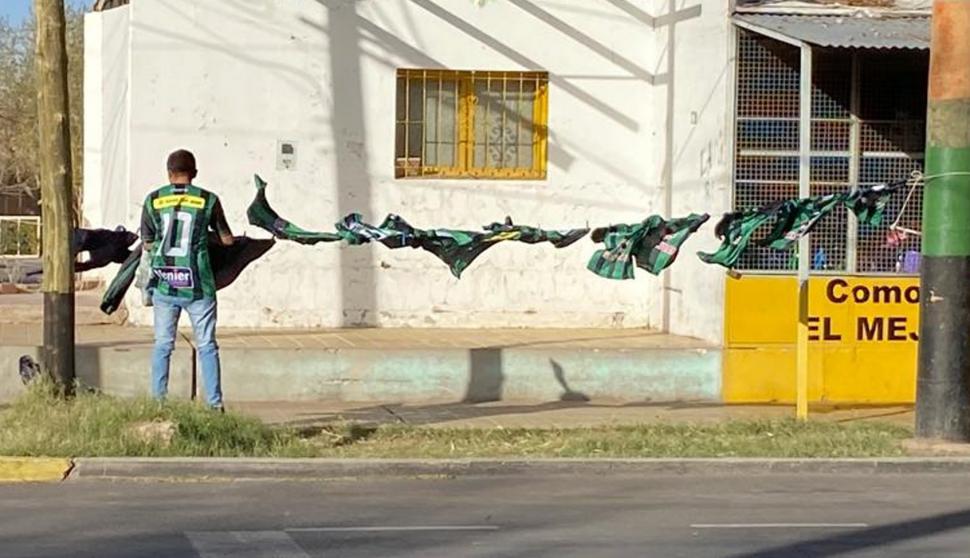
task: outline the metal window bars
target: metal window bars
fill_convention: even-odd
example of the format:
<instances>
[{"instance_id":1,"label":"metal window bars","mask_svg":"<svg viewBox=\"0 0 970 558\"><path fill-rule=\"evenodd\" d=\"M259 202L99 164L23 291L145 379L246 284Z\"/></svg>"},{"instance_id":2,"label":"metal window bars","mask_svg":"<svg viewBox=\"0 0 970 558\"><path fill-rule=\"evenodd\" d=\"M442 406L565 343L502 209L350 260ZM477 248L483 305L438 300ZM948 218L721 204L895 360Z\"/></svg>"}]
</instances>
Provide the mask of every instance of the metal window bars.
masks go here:
<instances>
[{"instance_id":1,"label":"metal window bars","mask_svg":"<svg viewBox=\"0 0 970 558\"><path fill-rule=\"evenodd\" d=\"M397 95L395 177L490 178L544 178L546 170L548 91L548 74L544 72L509 72L400 69L397 74Z\"/></svg>"},{"instance_id":2,"label":"metal window bars","mask_svg":"<svg viewBox=\"0 0 970 558\"><path fill-rule=\"evenodd\" d=\"M41 218L37 216L0 216L0 258L38 258L41 253Z\"/></svg>"}]
</instances>

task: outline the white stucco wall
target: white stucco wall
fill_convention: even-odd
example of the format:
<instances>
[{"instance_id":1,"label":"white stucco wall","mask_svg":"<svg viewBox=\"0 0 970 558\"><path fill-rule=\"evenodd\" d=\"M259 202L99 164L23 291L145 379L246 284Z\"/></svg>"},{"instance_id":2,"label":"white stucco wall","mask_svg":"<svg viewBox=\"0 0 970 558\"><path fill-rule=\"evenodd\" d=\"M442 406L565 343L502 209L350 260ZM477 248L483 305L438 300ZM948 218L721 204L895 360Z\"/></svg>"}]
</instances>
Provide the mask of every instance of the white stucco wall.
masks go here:
<instances>
[{"instance_id":1,"label":"white stucco wall","mask_svg":"<svg viewBox=\"0 0 970 558\"><path fill-rule=\"evenodd\" d=\"M479 6L468 0L225 0L134 0L125 11L130 18L130 104L128 177L105 180L105 193L124 190L125 225L136 226L142 196L164 181L164 157L183 146L196 152L201 169L197 183L219 193L236 234L267 235L245 223L245 210L253 196L252 173L259 173L270 183L269 200L282 215L306 228L329 230L342 215L356 210L375 222L395 211L417 227L477 228L510 214L516 222L552 228L637 221L664 210L666 111L666 33L663 23L670 1L628 0L618 3L583 0L500 0ZM220 324L233 326L329 326L360 325L450 327L658 327L663 324L663 281L638 270L636 281L601 280L584 268L595 246L586 239L566 249L506 243L482 255L458 282L435 257L420 251L326 245L308 247L282 242L220 295ZM400 67L493 70L544 70L550 72L548 178L542 181L397 180L393 178L395 71ZM703 5L697 16L677 24L671 209L677 215L695 211L721 212L727 204L727 59L727 10L716 0L696 0ZM719 341L720 324L719 273L696 262L693 252L712 243L709 229L687 245L670 278L671 306L670 329ZM298 142L298 169L276 171L277 140ZM148 324L151 316L130 296L131 320ZM694 297L685 291L706 288Z\"/></svg>"},{"instance_id":2,"label":"white stucco wall","mask_svg":"<svg viewBox=\"0 0 970 558\"><path fill-rule=\"evenodd\" d=\"M119 224L131 227L135 225L128 220L129 183L128 178L128 140L130 123L128 116L129 50L129 7L122 7L102 13L89 13L85 15L84 26L85 69L84 76L84 124L83 149L84 181L82 215L84 226L113 228ZM116 266L84 272L84 278L109 282L116 271Z\"/></svg>"},{"instance_id":3,"label":"white stucco wall","mask_svg":"<svg viewBox=\"0 0 970 558\"><path fill-rule=\"evenodd\" d=\"M130 122L128 116L129 53L129 7L123 7L100 13L85 14L84 133L84 189L83 212L87 226L114 226L118 224L127 224L129 195L128 180L128 139Z\"/></svg>"},{"instance_id":4,"label":"white stucco wall","mask_svg":"<svg viewBox=\"0 0 970 558\"><path fill-rule=\"evenodd\" d=\"M670 73L672 87L662 90L659 112L664 115L664 137L669 138L660 165L663 185L671 181L670 214L680 216L694 212L711 214L711 220L689 242L675 264L671 268L666 298L669 302L669 331L719 342L723 337L723 306L725 275L723 268L704 264L694 255L698 251L714 251L720 243L713 234L714 226L724 212L731 209L733 140L734 64L735 36L729 21L730 7L722 0L657 0L657 11L661 14L674 13L675 24L660 26L656 37L659 50L665 54L662 64ZM663 178L663 170L669 164L671 172ZM672 117L667 121L668 109Z\"/></svg>"},{"instance_id":5,"label":"white stucco wall","mask_svg":"<svg viewBox=\"0 0 970 558\"><path fill-rule=\"evenodd\" d=\"M102 58L103 52L102 35L104 18L99 14L92 13L85 16L84 31L85 67L83 87L84 109L83 148L83 174L85 178L84 195L82 202L82 225L104 224L103 206L104 202L101 196L103 153L104 144L102 115L103 111L103 71Z\"/></svg>"}]
</instances>

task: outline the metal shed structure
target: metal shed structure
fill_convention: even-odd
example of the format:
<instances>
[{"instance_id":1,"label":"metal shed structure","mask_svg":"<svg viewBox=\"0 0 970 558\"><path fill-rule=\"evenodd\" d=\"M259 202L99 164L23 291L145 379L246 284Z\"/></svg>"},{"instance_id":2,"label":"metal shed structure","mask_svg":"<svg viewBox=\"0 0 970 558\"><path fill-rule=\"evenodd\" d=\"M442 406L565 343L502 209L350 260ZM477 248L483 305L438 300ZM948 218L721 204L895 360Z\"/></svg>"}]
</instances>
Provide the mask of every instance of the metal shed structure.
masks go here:
<instances>
[{"instance_id":1,"label":"metal shed structure","mask_svg":"<svg viewBox=\"0 0 970 558\"><path fill-rule=\"evenodd\" d=\"M803 14L737 13L732 20L739 29L736 113L735 209L744 209L786 197L806 197L903 179L922 166L925 131L926 82L930 28L928 16L807 15ZM886 245L887 227L860 229L852 215L841 208L812 234L810 249L801 251L815 272L886 274L914 272L901 266L904 253L919 250L919 239L914 235L893 246ZM751 250L741 265L745 270L767 272L794 271L797 262L768 249ZM919 231L921 195L914 195L902 218L905 227ZM891 201L889 215L898 215L906 196L898 196Z\"/></svg>"}]
</instances>

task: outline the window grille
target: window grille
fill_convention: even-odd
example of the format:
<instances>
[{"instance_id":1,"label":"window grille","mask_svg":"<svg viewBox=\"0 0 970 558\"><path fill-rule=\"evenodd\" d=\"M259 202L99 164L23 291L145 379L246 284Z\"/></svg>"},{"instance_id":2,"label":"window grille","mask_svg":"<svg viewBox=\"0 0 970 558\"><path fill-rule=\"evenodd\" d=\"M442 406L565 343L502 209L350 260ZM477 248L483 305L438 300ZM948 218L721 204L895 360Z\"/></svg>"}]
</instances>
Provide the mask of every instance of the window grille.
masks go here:
<instances>
[{"instance_id":1,"label":"window grille","mask_svg":"<svg viewBox=\"0 0 970 558\"><path fill-rule=\"evenodd\" d=\"M421 70L401 69L397 75L397 102L395 177L487 178L518 178L543 179L546 172L548 89L548 74L544 72L516 72Z\"/></svg>"},{"instance_id":2,"label":"window grille","mask_svg":"<svg viewBox=\"0 0 970 558\"><path fill-rule=\"evenodd\" d=\"M41 218L34 216L0 216L0 257L27 258L35 258L40 256L40 232Z\"/></svg>"}]
</instances>

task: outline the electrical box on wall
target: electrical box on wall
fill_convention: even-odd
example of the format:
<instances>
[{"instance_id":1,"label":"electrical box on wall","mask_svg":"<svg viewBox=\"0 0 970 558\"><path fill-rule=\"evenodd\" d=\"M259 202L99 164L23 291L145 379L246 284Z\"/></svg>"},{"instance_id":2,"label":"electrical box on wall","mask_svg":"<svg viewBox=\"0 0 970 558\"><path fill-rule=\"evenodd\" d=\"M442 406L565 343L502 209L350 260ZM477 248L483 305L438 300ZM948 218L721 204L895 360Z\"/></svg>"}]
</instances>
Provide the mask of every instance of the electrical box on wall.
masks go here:
<instances>
[{"instance_id":1,"label":"electrical box on wall","mask_svg":"<svg viewBox=\"0 0 970 558\"><path fill-rule=\"evenodd\" d=\"M277 146L277 170L295 170L297 163L297 145L295 141L279 140Z\"/></svg>"}]
</instances>

